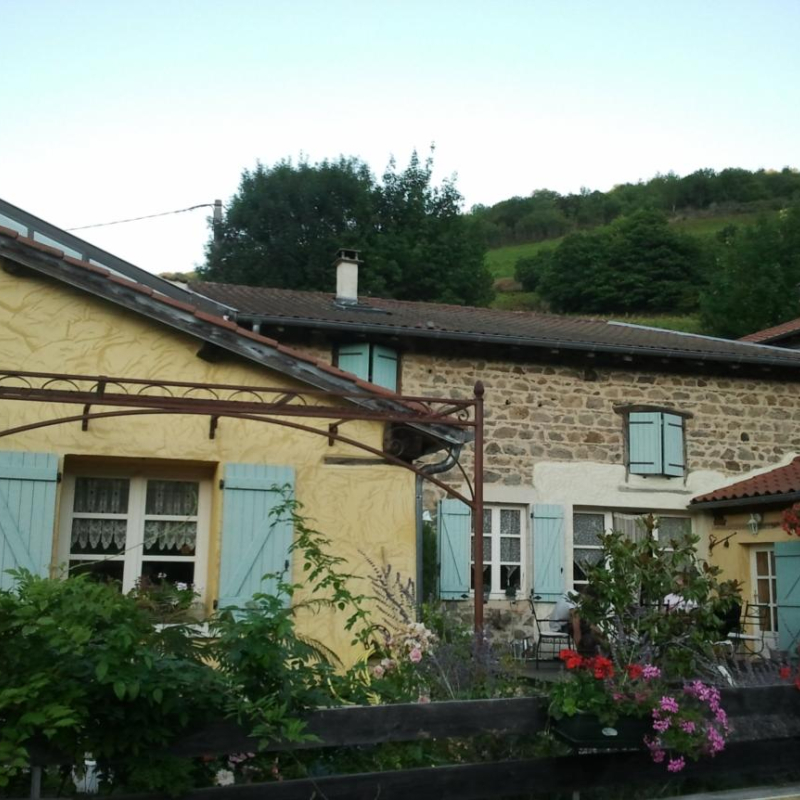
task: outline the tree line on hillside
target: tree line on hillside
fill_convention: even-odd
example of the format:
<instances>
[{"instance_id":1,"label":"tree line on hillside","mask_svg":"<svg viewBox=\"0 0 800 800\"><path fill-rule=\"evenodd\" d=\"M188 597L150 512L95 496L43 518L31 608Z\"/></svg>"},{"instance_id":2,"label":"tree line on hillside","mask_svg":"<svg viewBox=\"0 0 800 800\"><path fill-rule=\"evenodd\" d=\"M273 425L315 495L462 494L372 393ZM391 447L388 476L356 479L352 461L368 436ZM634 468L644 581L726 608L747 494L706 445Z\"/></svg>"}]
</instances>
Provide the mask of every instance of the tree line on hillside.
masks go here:
<instances>
[{"instance_id":1,"label":"tree line on hillside","mask_svg":"<svg viewBox=\"0 0 800 800\"><path fill-rule=\"evenodd\" d=\"M525 205L553 211L551 218L542 212L540 235L548 233L546 221L569 212L575 220L602 220L606 225L569 232L559 244L517 264L516 278L554 311L585 314L700 313L704 332L722 336L739 336L798 316L797 287L800 282L800 175L792 170L772 172L729 169L716 173L707 169L682 178L668 174L637 185L620 186L606 194L595 192L562 197L551 191L534 192L530 199L513 198L486 211ZM432 184L432 156L422 161L415 152L403 170L392 161L379 180L361 159L342 157L313 164L286 160L246 171L221 223L213 223L206 264L197 271L203 280L331 292L336 282L332 261L338 249L361 250L360 294L409 300L482 306L493 300L492 279L485 262L487 232L483 212L462 213L462 199L453 179ZM715 238L690 236L670 226L664 207L671 211L683 204L709 209L717 201L760 202L768 195L770 203L786 209L745 227L730 226ZM603 206L610 197L617 205ZM780 197L796 199L793 206Z\"/></svg>"},{"instance_id":2,"label":"tree line on hillside","mask_svg":"<svg viewBox=\"0 0 800 800\"><path fill-rule=\"evenodd\" d=\"M732 211L779 208L788 203L800 201L800 172L793 169L748 171L737 167L717 171L704 168L681 178L674 173L660 174L649 180L618 185L606 192L583 189L578 193L563 195L549 189L537 189L529 197L513 197L490 206L473 206L471 213L480 224L488 245L492 248L512 244L541 241L562 236L574 231L609 224L614 220L643 209L655 209L671 215L688 212L726 209Z\"/></svg>"},{"instance_id":3,"label":"tree line on hillside","mask_svg":"<svg viewBox=\"0 0 800 800\"><path fill-rule=\"evenodd\" d=\"M286 159L270 167L259 163L253 170L245 170L238 190L228 205L222 222L212 225L212 236L206 247L206 264L197 271L203 280L306 290L332 291L335 286L334 256L340 248L360 250L363 261L359 276L359 293L400 299L487 306L493 297L492 278L485 264L486 243L474 218L461 212L462 198L451 178L437 186L432 183L432 156L422 161L414 151L406 169L398 169L393 159L379 181L361 159L342 157L313 164L303 160L296 164Z\"/></svg>"},{"instance_id":4,"label":"tree line on hillside","mask_svg":"<svg viewBox=\"0 0 800 800\"><path fill-rule=\"evenodd\" d=\"M798 317L798 288L800 284L800 202L770 217L764 216L750 226L727 226L714 238L706 240L684 234L670 226L666 216L658 210L640 210L593 231L569 234L554 248L517 261L516 277L526 291L535 291L555 312L615 314L666 312L677 313L699 312L704 333L734 338Z\"/></svg>"}]
</instances>

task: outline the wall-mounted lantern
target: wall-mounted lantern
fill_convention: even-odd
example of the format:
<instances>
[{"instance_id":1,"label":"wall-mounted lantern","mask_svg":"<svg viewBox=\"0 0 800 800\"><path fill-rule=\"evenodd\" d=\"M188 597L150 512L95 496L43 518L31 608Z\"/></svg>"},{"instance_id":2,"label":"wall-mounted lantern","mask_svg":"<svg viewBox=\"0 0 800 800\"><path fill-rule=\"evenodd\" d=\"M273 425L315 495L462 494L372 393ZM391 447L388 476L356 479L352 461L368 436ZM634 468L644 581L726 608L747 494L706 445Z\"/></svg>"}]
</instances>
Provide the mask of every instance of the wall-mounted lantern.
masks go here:
<instances>
[{"instance_id":1,"label":"wall-mounted lantern","mask_svg":"<svg viewBox=\"0 0 800 800\"><path fill-rule=\"evenodd\" d=\"M747 523L747 527L751 535L756 536L758 532L760 524L762 520L762 515L758 513L752 513Z\"/></svg>"}]
</instances>

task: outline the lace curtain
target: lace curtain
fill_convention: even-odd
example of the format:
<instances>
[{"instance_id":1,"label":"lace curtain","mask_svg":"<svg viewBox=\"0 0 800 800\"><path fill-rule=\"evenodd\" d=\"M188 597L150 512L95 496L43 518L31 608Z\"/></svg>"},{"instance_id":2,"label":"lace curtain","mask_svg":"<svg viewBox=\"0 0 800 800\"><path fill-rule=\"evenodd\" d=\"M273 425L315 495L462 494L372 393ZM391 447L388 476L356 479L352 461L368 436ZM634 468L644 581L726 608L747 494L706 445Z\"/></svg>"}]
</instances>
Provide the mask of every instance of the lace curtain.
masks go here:
<instances>
[{"instance_id":1,"label":"lace curtain","mask_svg":"<svg viewBox=\"0 0 800 800\"><path fill-rule=\"evenodd\" d=\"M194 553L197 534L196 518L198 505L198 483L184 481L148 480L146 489L145 512L146 516L187 517L182 520L147 519L144 524L144 551L159 552L172 551L176 554L188 555ZM74 512L84 514L127 514L129 503L129 480L124 478L98 478L78 477L75 483ZM71 533L72 549L90 553L122 552L126 549L128 519L73 519Z\"/></svg>"},{"instance_id":2,"label":"lace curtain","mask_svg":"<svg viewBox=\"0 0 800 800\"><path fill-rule=\"evenodd\" d=\"M103 519L74 519L72 523L71 542L73 550L80 549L85 552L101 551L106 553L110 550L121 551L125 549L127 526L127 520Z\"/></svg>"},{"instance_id":3,"label":"lace curtain","mask_svg":"<svg viewBox=\"0 0 800 800\"><path fill-rule=\"evenodd\" d=\"M642 514L630 514L614 513L612 530L622 532L628 540L638 543L645 540L648 536L647 529L641 521Z\"/></svg>"},{"instance_id":4,"label":"lace curtain","mask_svg":"<svg viewBox=\"0 0 800 800\"><path fill-rule=\"evenodd\" d=\"M128 510L129 488L129 480L124 478L116 479L78 477L75 482L75 494L73 508L75 512L84 513L113 514L125 514Z\"/></svg>"},{"instance_id":5,"label":"lace curtain","mask_svg":"<svg viewBox=\"0 0 800 800\"><path fill-rule=\"evenodd\" d=\"M145 524L144 535L146 551L158 550L156 551L175 550L180 554L186 555L194 553L197 531L196 521L177 521L147 520Z\"/></svg>"}]
</instances>

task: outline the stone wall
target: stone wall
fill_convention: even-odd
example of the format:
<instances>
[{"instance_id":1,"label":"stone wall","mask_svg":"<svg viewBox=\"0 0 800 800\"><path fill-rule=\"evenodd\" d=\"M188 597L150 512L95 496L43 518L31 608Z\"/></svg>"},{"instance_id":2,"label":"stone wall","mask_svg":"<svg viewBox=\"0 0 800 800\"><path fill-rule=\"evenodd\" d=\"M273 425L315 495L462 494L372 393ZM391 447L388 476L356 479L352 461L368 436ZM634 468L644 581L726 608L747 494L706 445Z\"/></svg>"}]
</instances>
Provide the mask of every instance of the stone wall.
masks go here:
<instances>
[{"instance_id":1,"label":"stone wall","mask_svg":"<svg viewBox=\"0 0 800 800\"><path fill-rule=\"evenodd\" d=\"M800 383L707 375L702 376L635 369L593 367L589 369L478 357L474 359L407 352L402 355L402 392L411 395L470 397L477 379L485 385L485 489L489 502L531 503L537 501L610 508L634 505L644 509L662 509L685 514L691 497L775 464L800 450ZM614 408L631 404L662 406L693 415L686 421L687 468L690 474L685 481L651 478L624 484L624 472L624 416ZM487 627L497 644L524 637L535 638L535 626L527 599L513 602L492 598L484 609ZM553 485L560 486L556 476L543 481L542 468L566 473L561 485L569 483L574 500L553 494ZM472 600L447 603L468 625L472 617ZM424 504L432 511L441 492L428 484ZM472 469L471 448L466 448L460 462L469 476ZM709 520L695 519L695 532L707 537ZM441 477L463 488L460 474L454 469ZM330 348L305 348L318 357L330 359ZM552 605L536 604L540 618L547 619ZM568 552L573 539L570 518L565 532Z\"/></svg>"},{"instance_id":2,"label":"stone wall","mask_svg":"<svg viewBox=\"0 0 800 800\"><path fill-rule=\"evenodd\" d=\"M800 394L798 384L742 378L702 377L644 371L595 368L590 370L507 361L470 360L407 353L403 361L403 392L411 394L469 396L477 379L483 381L486 390L485 461L485 484L532 485L534 464L541 461L586 461L622 465L624 456L623 416L613 410L617 405L648 404L670 407L694 415L686 422L687 466L689 470L709 470L734 475L773 464L789 453L800 449Z\"/></svg>"}]
</instances>

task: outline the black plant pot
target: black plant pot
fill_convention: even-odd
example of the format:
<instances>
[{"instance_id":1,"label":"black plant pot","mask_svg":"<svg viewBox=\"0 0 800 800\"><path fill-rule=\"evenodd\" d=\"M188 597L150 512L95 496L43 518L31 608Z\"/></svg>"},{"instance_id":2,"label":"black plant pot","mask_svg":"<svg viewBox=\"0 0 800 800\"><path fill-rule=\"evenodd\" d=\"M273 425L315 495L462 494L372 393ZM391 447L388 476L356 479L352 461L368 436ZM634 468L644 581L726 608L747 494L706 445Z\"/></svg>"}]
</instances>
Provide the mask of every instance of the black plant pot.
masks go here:
<instances>
[{"instance_id":1,"label":"black plant pot","mask_svg":"<svg viewBox=\"0 0 800 800\"><path fill-rule=\"evenodd\" d=\"M574 747L600 749L644 749L643 737L651 731L651 723L648 718L620 717L613 726L602 723L594 714L579 712L574 715L551 720L551 728L558 737Z\"/></svg>"}]
</instances>

